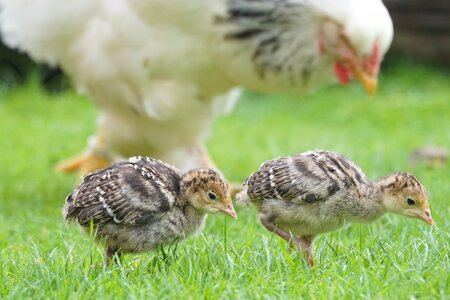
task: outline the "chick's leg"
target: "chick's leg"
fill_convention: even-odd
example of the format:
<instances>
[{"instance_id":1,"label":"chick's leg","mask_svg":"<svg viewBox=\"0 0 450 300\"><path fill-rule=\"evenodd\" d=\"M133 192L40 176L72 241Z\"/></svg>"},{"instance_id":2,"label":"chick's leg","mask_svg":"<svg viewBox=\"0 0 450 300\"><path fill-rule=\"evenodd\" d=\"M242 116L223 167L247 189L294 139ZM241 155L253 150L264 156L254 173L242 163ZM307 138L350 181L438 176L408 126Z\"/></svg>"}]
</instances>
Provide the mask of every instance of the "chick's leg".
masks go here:
<instances>
[{"instance_id":1,"label":"chick's leg","mask_svg":"<svg viewBox=\"0 0 450 300\"><path fill-rule=\"evenodd\" d=\"M106 249L106 266L109 267L113 261L114 262L118 263L120 262L121 254L121 250L114 247L109 247L109 245Z\"/></svg>"},{"instance_id":2,"label":"chick's leg","mask_svg":"<svg viewBox=\"0 0 450 300\"><path fill-rule=\"evenodd\" d=\"M289 233L283 230L276 225L272 222L268 220L266 216L260 215L260 220L263 226L271 232L274 232L288 242L291 250L295 249L294 241L297 245L299 250L303 252L308 263L312 268L314 265L314 261L312 252L313 246L313 237L309 236L300 238L294 237Z\"/></svg>"},{"instance_id":3,"label":"chick's leg","mask_svg":"<svg viewBox=\"0 0 450 300\"><path fill-rule=\"evenodd\" d=\"M290 249L295 249L294 243L295 239L291 234L283 230L277 226L277 225L270 221L264 216L260 216L260 221L263 226L268 230L278 235L289 243Z\"/></svg>"},{"instance_id":4,"label":"chick's leg","mask_svg":"<svg viewBox=\"0 0 450 300\"><path fill-rule=\"evenodd\" d=\"M310 267L314 267L314 262L312 250L313 250L313 237L307 236L308 237L295 238L297 242L298 247L304 254L307 262L309 263Z\"/></svg>"}]
</instances>

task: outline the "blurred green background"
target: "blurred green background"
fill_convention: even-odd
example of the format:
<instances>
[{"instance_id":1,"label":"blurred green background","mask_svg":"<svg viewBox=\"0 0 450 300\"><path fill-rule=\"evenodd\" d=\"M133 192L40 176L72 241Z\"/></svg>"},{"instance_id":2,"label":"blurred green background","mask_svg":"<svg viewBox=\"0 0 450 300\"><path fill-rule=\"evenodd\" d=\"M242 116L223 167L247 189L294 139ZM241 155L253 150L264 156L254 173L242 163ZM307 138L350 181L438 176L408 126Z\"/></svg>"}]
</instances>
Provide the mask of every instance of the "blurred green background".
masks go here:
<instances>
[{"instance_id":1,"label":"blurred green background","mask_svg":"<svg viewBox=\"0 0 450 300\"><path fill-rule=\"evenodd\" d=\"M246 93L232 114L219 120L215 125L208 146L217 164L231 181L242 181L264 161L274 157L319 148L342 152L360 165L371 179L399 170L414 172L429 191L432 213L437 225L431 228L425 223L396 216L387 216L371 225L358 225L319 237L315 249L317 265L313 270L305 266L301 254L290 253L285 242L269 233L260 226L253 209L238 209L239 219L235 221L210 215L204 233L173 248L146 254L125 256L124 266L107 269L101 267L102 253L76 226L65 226L60 212L65 196L72 190L77 177L58 173L53 170L56 163L84 148L86 139L95 129L96 111L89 100L68 89L52 94L42 88L40 76L33 75L22 85L0 89L0 129L2 138L0 163L0 297L6 299L31 298L139 298L146 297L195 299L217 297L227 299L299 298L326 299L333 298L446 299L450 293L450 261L449 254L450 228L449 213L450 175L448 162L431 168L424 161L413 165L409 163L411 152L425 144L450 149L450 93L449 74L433 67L408 61L397 60L384 66L377 95L369 98L358 84L329 87L314 93L295 98L278 95L262 95Z\"/></svg>"},{"instance_id":2,"label":"blurred green background","mask_svg":"<svg viewBox=\"0 0 450 300\"><path fill-rule=\"evenodd\" d=\"M231 115L222 118L215 124L208 146L214 159L229 180L242 181L266 159L313 149L326 149L338 151L353 159L373 179L391 172L403 170L416 174L429 191L431 209L437 225L432 228L418 221L390 215L370 225L357 225L319 237L315 249L317 265L313 270L306 267L301 254L290 253L285 242L270 234L258 224L254 208L238 209L239 219L235 221L221 217L210 216L204 233L177 246L147 254L126 256L123 265L107 269L101 266L102 252L74 226L65 227L60 211L65 197L73 188L78 176L58 173L52 170L57 162L78 152L85 147L87 137L94 132L96 112L90 100L75 93L68 80L58 70L35 65L22 54L0 47L0 282L0 299L31 298L35 299L92 298L131 299L135 298L238 299L276 299L280 298L331 299L448 299L450 292L450 204L450 170L448 160L431 166L426 158L411 162L411 154L417 149L428 145L448 151L450 147L450 77L445 46L436 37L433 43L419 43L426 55L415 49L408 51L399 39L404 31L409 34L404 10L397 12L399 1L388 1L398 31L393 49L383 64L378 94L368 97L358 84L328 87L316 92L296 97L280 95L264 95L247 92ZM429 29L425 20L416 24L415 34L419 36L428 30L437 36L448 36L448 28ZM425 13L432 9L445 13L437 3L429 4ZM411 1L412 6L419 7L423 1Z\"/></svg>"}]
</instances>

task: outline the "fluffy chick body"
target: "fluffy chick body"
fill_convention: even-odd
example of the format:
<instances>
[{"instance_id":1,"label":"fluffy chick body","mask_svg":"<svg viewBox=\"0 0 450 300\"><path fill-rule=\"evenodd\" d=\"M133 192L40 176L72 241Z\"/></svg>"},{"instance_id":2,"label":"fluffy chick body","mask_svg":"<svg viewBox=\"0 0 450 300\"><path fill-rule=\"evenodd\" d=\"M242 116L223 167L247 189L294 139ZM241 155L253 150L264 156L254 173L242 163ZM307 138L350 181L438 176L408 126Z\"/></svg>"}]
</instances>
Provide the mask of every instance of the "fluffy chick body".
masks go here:
<instances>
[{"instance_id":1,"label":"fluffy chick body","mask_svg":"<svg viewBox=\"0 0 450 300\"><path fill-rule=\"evenodd\" d=\"M65 219L77 221L88 233L92 222L95 227L95 236L97 240L105 240L106 249L108 260L116 253L135 253L154 249L161 245L166 245L202 230L208 213L222 212L237 218L230 199L228 185L219 173L211 169L198 169L182 174L174 167L161 161L146 157L132 157L128 161L117 163L107 168L92 173L84 177L80 185L67 197L63 212Z\"/></svg>"},{"instance_id":2,"label":"fluffy chick body","mask_svg":"<svg viewBox=\"0 0 450 300\"><path fill-rule=\"evenodd\" d=\"M413 175L402 172L392 174L371 182L356 164L338 153L328 151L318 150L299 154L294 156L277 158L263 163L258 171L252 174L244 183L244 190L237 195L237 201L244 205L251 203L257 207L261 223L269 230L274 232L292 244L297 243L298 247L306 254L310 264L313 265L312 252L312 242L315 236L338 229L351 222L370 222L378 218L387 212L392 212L419 218L430 224L433 223L425 190L421 183Z\"/></svg>"}]
</instances>

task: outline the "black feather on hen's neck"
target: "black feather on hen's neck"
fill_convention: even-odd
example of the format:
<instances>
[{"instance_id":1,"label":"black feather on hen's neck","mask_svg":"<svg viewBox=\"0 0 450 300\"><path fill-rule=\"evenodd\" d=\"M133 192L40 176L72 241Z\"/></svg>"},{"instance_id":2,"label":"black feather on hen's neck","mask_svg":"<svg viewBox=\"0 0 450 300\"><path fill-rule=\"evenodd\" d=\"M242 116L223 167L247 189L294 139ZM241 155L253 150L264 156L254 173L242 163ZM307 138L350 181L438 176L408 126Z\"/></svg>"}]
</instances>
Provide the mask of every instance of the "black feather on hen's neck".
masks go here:
<instances>
[{"instance_id":1,"label":"black feather on hen's neck","mask_svg":"<svg viewBox=\"0 0 450 300\"><path fill-rule=\"evenodd\" d=\"M225 35L225 39L238 43L248 43L253 44L251 59L255 70L261 79L271 76L285 77L288 84L294 87L301 84L306 86L314 68L315 58L310 51L303 52L305 48L310 47L309 33L305 35L305 29L298 24L306 23L313 25L311 21L302 21L310 17L308 6L301 3L284 0L231 0L227 2L228 6L227 15L217 18L220 23L231 27Z\"/></svg>"}]
</instances>

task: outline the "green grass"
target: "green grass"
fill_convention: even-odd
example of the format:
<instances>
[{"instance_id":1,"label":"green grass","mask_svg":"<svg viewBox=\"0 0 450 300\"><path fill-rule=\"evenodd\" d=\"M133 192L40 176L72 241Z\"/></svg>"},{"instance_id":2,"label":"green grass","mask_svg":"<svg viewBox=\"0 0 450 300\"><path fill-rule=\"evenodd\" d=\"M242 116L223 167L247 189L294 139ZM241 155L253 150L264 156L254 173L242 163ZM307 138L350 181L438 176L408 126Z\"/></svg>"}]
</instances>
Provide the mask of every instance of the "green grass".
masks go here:
<instances>
[{"instance_id":1,"label":"green grass","mask_svg":"<svg viewBox=\"0 0 450 300\"><path fill-rule=\"evenodd\" d=\"M258 223L254 209L238 209L239 217L237 221L221 216L210 216L203 233L184 242L152 253L126 256L121 267L103 268L101 250L75 226L65 226L60 212L65 196L72 190L75 177L57 173L53 169L57 162L83 149L88 136L94 132L96 111L88 100L70 91L54 95L45 94L32 80L26 86L0 91L0 299L36 298L55 299L74 298L155 299L299 299L450 299L450 229L449 212L450 178L449 165L434 170L420 164L413 167L408 164L408 156L418 146L429 144L450 148L450 76L434 69L410 63L398 63L387 67L382 75L378 94L373 97L366 96L359 85L329 88L301 97L247 94L233 113L217 122L208 144L213 157L228 178L237 181L243 180L265 160L317 148L339 151L355 160L371 178L401 170L413 172L422 180L429 192L432 212L437 225L433 229L422 222L389 214L371 225L357 225L319 237L315 245L316 268L307 268L301 254L289 253L286 243L263 229Z\"/></svg>"}]
</instances>

